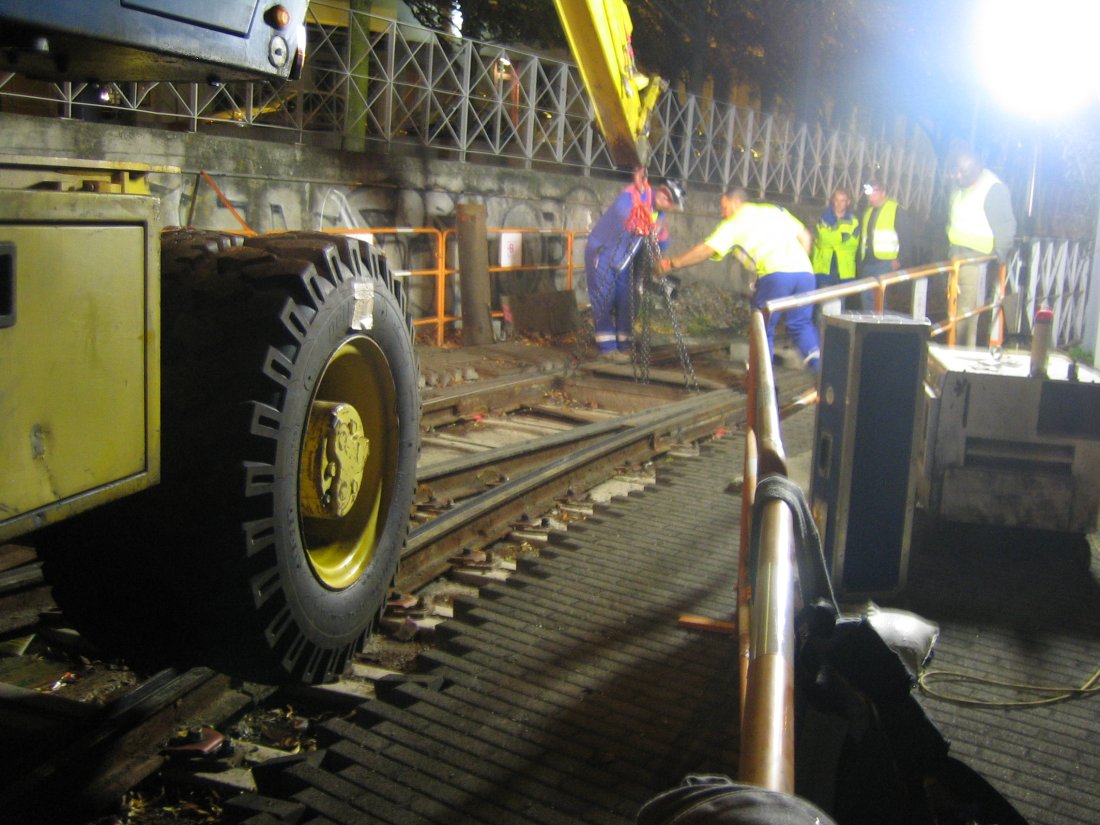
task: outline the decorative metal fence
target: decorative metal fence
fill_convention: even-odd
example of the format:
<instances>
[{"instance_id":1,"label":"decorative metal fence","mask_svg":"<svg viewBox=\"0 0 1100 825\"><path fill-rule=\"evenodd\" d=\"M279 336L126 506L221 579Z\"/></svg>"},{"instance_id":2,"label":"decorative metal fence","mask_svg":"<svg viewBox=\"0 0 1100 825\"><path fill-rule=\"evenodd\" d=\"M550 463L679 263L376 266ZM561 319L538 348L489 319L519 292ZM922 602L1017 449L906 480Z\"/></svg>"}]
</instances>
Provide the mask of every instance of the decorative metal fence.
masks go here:
<instances>
[{"instance_id":1,"label":"decorative metal fence","mask_svg":"<svg viewBox=\"0 0 1100 825\"><path fill-rule=\"evenodd\" d=\"M519 49L475 41L313 0L309 8L307 73L295 82L236 82L215 86L191 83L53 83L0 72L0 109L11 112L237 135L246 128L250 137L353 150L425 150L460 161L519 163L529 168L575 169L586 175L615 169L578 71L571 63ZM671 91L663 95L654 114L649 135L651 174L717 187L740 185L756 196L793 203L824 203L837 185L855 192L869 175L877 175L904 206L926 218L943 192L938 160L930 144L917 131L900 143L797 124L783 117ZM1021 330L1027 332L1037 304L1046 300L1055 310L1057 339L1062 346L1081 341L1085 325L1085 303L1092 249L1080 242L1025 239L1009 264L1009 289L1022 295Z\"/></svg>"},{"instance_id":2,"label":"decorative metal fence","mask_svg":"<svg viewBox=\"0 0 1100 825\"><path fill-rule=\"evenodd\" d=\"M208 132L249 128L255 137L366 151L371 145L423 147L460 161L499 158L533 167L544 165L580 169L584 174L615 169L577 69L572 63L514 48L480 42L319 2L310 2L307 74L296 82L235 82L217 86L189 83L46 83L0 73L0 105L6 110ZM791 202L824 202L836 185L856 190L869 174L879 175L901 203L920 215L929 213L936 185L937 159L931 145L915 130L904 145L799 125L786 118L686 94L666 92L659 103L649 132L651 174L714 186L741 185L756 196Z\"/></svg>"},{"instance_id":3,"label":"decorative metal fence","mask_svg":"<svg viewBox=\"0 0 1100 825\"><path fill-rule=\"evenodd\" d=\"M1066 347L1080 344L1084 338L1086 323L1087 295L1092 264L1093 249L1080 242L1052 239L1025 239L1016 248L1008 263L1007 281L1009 291L1020 295L1019 319L1021 332L1029 334L1036 310L1046 303L1054 312L1054 339L1057 346Z\"/></svg>"}]
</instances>

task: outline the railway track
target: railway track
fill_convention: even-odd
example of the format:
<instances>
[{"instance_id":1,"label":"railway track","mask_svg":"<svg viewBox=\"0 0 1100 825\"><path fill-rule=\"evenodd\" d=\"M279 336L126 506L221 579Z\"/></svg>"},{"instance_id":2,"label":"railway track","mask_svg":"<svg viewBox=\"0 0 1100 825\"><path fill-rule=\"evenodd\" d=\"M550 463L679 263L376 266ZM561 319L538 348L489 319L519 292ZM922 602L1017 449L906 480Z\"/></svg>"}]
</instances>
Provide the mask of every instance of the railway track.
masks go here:
<instances>
[{"instance_id":1,"label":"railway track","mask_svg":"<svg viewBox=\"0 0 1100 825\"><path fill-rule=\"evenodd\" d=\"M26 809L26 820L61 821L57 808L73 818L117 808L123 798L131 806L149 804L149 792L130 792L151 776L214 789L204 803L222 821L243 821L263 808L263 776L287 759L309 759L311 722L348 710L398 684L407 685L417 655L431 647L435 629L452 615L455 601L470 597L481 584L506 579L526 555L533 555L573 523L588 517L604 495L640 488L653 481L649 464L659 455L690 454L702 440L743 420L744 395L739 388L739 370L720 347L693 351L701 392L687 392L674 354L655 353L648 384L636 383L630 365L599 365L512 375L425 392L425 425L411 533L383 624L339 683L311 688L283 688L238 682L206 668L138 672L89 645L53 605L32 548L10 545L0 549L0 635L6 651L0 662L0 691L10 764L0 795L0 813Z\"/></svg>"}]
</instances>

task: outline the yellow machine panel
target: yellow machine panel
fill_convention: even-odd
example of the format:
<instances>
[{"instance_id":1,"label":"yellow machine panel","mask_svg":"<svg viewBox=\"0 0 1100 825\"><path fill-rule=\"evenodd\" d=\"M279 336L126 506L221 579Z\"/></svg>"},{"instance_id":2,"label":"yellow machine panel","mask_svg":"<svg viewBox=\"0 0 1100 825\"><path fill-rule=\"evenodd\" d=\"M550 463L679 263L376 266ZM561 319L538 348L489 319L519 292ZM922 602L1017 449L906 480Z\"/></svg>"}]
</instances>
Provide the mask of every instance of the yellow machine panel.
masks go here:
<instances>
[{"instance_id":1,"label":"yellow machine panel","mask_svg":"<svg viewBox=\"0 0 1100 825\"><path fill-rule=\"evenodd\" d=\"M1 541L159 481L159 273L156 200L139 196L59 192L0 191L0 259L3 318L0 322L0 534Z\"/></svg>"}]
</instances>

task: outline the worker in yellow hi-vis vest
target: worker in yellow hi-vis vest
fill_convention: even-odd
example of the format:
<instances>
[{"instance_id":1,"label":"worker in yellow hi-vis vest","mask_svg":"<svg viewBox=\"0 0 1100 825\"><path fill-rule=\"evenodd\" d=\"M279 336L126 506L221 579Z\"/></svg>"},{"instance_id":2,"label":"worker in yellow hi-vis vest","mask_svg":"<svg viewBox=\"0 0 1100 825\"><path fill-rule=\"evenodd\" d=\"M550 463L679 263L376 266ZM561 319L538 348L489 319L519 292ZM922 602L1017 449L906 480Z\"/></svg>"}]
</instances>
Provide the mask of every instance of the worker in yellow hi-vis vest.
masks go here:
<instances>
[{"instance_id":1,"label":"worker in yellow hi-vis vest","mask_svg":"<svg viewBox=\"0 0 1100 825\"><path fill-rule=\"evenodd\" d=\"M858 269L859 277L884 275L902 268L908 264L907 256L910 252L910 236L908 216L905 210L899 206L897 201L889 196L881 180L873 177L863 188L868 204L861 221L861 236ZM872 311L874 306L874 292L869 290L860 294L862 309L866 312Z\"/></svg>"},{"instance_id":2,"label":"worker in yellow hi-vis vest","mask_svg":"<svg viewBox=\"0 0 1100 825\"><path fill-rule=\"evenodd\" d=\"M970 151L963 151L956 156L952 169L952 177L957 187L951 198L947 231L950 256L953 260L992 254L996 255L999 263L1005 263L1015 243L1016 223L1008 188L996 175L984 168L977 155ZM985 302L988 289L985 282L986 263L959 265L959 290L957 310L961 315ZM976 346L977 328L976 318L959 323L957 342L967 346Z\"/></svg>"},{"instance_id":3,"label":"worker in yellow hi-vis vest","mask_svg":"<svg viewBox=\"0 0 1100 825\"><path fill-rule=\"evenodd\" d=\"M705 240L683 253L661 259L660 273L695 265L707 259L719 260L732 253L748 271L756 274L750 306L761 310L769 300L810 292L816 287L809 255L812 245L812 235L801 222L782 207L767 203L751 203L744 188L732 187L721 196L720 207L723 220ZM780 317L784 316L787 330L802 355L804 365L815 373L820 371L820 339L812 317L812 304L769 316L766 329L769 349L774 354L773 337Z\"/></svg>"},{"instance_id":4,"label":"worker in yellow hi-vis vest","mask_svg":"<svg viewBox=\"0 0 1100 825\"><path fill-rule=\"evenodd\" d=\"M860 229L859 219L851 208L851 197L847 189L838 186L831 195L829 204L819 218L815 227L812 260L817 289L855 279L857 255L859 249ZM821 305L821 311L832 314L840 310L840 299Z\"/></svg>"}]
</instances>

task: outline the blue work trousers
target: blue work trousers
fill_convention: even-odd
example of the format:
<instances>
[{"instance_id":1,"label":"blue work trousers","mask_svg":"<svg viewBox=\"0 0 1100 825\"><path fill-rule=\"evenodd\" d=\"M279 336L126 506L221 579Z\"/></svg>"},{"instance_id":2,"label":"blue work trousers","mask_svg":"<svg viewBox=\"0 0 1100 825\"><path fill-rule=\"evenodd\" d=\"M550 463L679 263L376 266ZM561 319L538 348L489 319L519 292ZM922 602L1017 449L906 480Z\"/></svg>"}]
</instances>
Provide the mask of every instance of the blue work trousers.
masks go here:
<instances>
[{"instance_id":1,"label":"blue work trousers","mask_svg":"<svg viewBox=\"0 0 1100 825\"><path fill-rule=\"evenodd\" d=\"M600 352L619 350L628 351L632 348L633 330L633 255L638 245L638 236L626 236L620 242L621 248L613 249L607 247L586 249L585 260L589 297L592 309L596 343Z\"/></svg>"},{"instance_id":2,"label":"blue work trousers","mask_svg":"<svg viewBox=\"0 0 1100 825\"><path fill-rule=\"evenodd\" d=\"M788 332L802 355L804 364L815 372L820 370L820 342L818 332L813 320L813 305L773 314L768 318L766 330L769 350L774 353L774 332L781 316L785 316L785 322ZM762 309L767 302L775 299L809 292L815 289L815 276L809 272L773 272L757 279L751 302L753 309Z\"/></svg>"},{"instance_id":3,"label":"blue work trousers","mask_svg":"<svg viewBox=\"0 0 1100 825\"><path fill-rule=\"evenodd\" d=\"M893 260L887 260L866 258L860 264L859 277L879 276L893 273ZM868 290L860 293L861 305L864 312L870 313L874 311L875 290Z\"/></svg>"}]
</instances>

